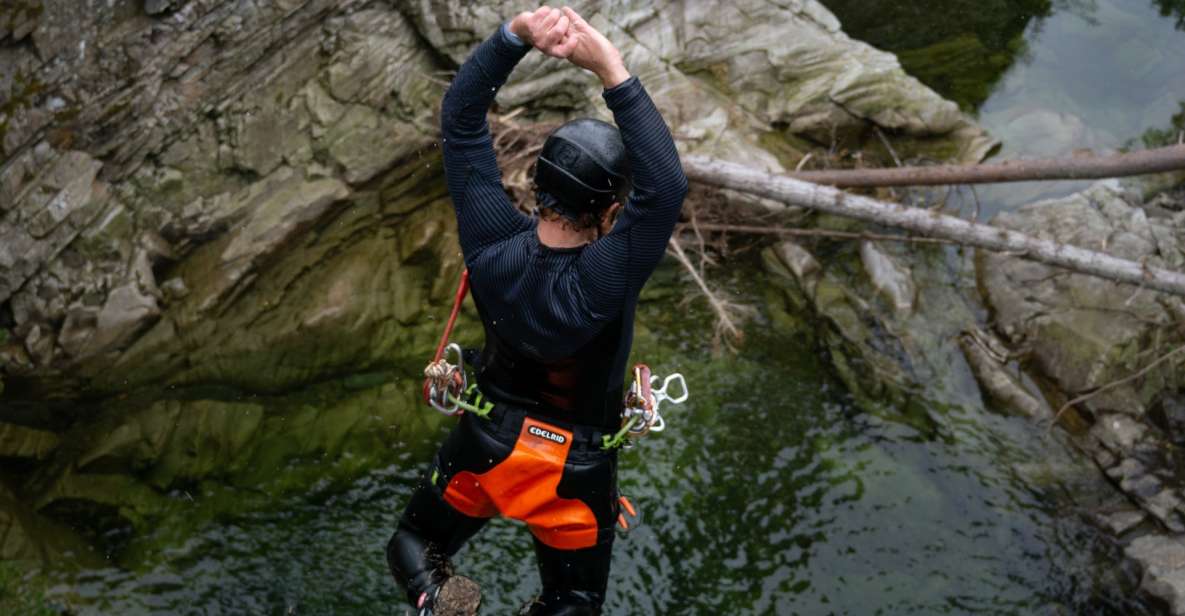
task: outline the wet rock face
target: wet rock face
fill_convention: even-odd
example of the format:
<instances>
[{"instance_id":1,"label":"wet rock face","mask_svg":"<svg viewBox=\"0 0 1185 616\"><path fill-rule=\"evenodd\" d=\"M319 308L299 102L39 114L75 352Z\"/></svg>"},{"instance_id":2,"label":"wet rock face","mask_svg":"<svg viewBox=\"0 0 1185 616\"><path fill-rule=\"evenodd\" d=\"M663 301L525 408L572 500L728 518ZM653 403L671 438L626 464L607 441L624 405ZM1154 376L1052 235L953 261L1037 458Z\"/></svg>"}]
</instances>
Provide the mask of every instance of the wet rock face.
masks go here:
<instances>
[{"instance_id":1,"label":"wet rock face","mask_svg":"<svg viewBox=\"0 0 1185 616\"><path fill-rule=\"evenodd\" d=\"M1180 299L1099 278L1070 273L1004 255L983 253L978 257L979 281L995 317L996 327L1014 347L1027 349L1033 369L1060 391L1072 397L1136 372L1170 349L1175 339L1173 327L1179 320ZM1110 183L1101 183L1089 190L1060 200L1035 203L996 217L995 224L1063 242L1170 269L1180 269L1185 260L1180 238L1185 237L1185 218L1167 212L1151 219L1138 201ZM1164 392L1174 390L1180 383L1179 364L1167 363L1145 377L1096 395L1082 404L1082 409L1093 414L1117 412L1141 418Z\"/></svg>"},{"instance_id":2,"label":"wet rock face","mask_svg":"<svg viewBox=\"0 0 1185 616\"><path fill-rule=\"evenodd\" d=\"M427 78L436 68L405 18L388 8L365 9L360 2L281 2L250 5L193 2L147 3L148 17L119 3L95 14L96 22L78 30L64 31L59 14L75 3L47 2L33 37L72 41L69 46L15 47L18 70L34 70L40 94L16 101L8 111L10 128L38 110L67 105L72 116L51 118L41 130L8 133L0 175L9 191L0 215L0 302L12 312L10 337L21 344L32 366L9 363L0 369L19 376L42 378L69 371L82 388L96 386L89 377L100 369L118 384L139 368L126 352L146 335L183 349L185 298L201 312L226 315L231 296L248 290L300 237L359 202L366 202L377 235L383 225L397 233L401 216L377 225L382 205L359 186L399 167L396 162L432 144L433 110L442 88ZM99 44L123 51L122 60L134 60L135 71L103 54L72 53ZM52 137L55 130L77 131L66 149ZM211 242L223 243L218 259L202 258ZM112 361L123 358L124 374L111 374ZM267 343L292 333L260 333ZM199 273L194 258L212 270ZM421 191L412 200L425 206ZM419 206L397 208L406 214Z\"/></svg>"},{"instance_id":3,"label":"wet rock face","mask_svg":"<svg viewBox=\"0 0 1185 616\"><path fill-rule=\"evenodd\" d=\"M1185 550L1181 538L1185 531L1185 485L1180 478L1183 416L1179 394L1183 381L1180 327L1185 313L1179 298L1089 276L1071 274L1004 255L982 253L976 258L980 287L992 311L996 330L1027 358L1022 362L1059 408L1067 399L1098 391L1074 406L1085 432L1076 439L1116 487L1155 523L1140 526L1142 534L1130 542L1125 554L1143 567L1142 590L1165 601L1173 614L1185 614ZM1147 203L1120 190L1116 184L1105 182L1068 198L1032 204L997 217L996 224L1156 266L1179 270L1185 262L1185 217L1179 213L1179 201L1163 195ZM1139 524L1135 513L1122 519L1103 521L1120 535Z\"/></svg>"},{"instance_id":4,"label":"wet rock face","mask_svg":"<svg viewBox=\"0 0 1185 616\"><path fill-rule=\"evenodd\" d=\"M441 178L435 114L450 71L520 5L508 2L387 2L375 0L20 0L0 14L0 457L21 459L38 470L13 482L37 514L77 503L99 503L138 525L172 506L169 487L210 477L245 486L297 457L383 447L326 419L331 402L302 406L293 402L310 389L355 373L397 374L414 382L438 332L424 312L448 296L461 267L452 212ZM814 0L758 1L727 4L627 2L588 16L618 44L671 123L681 148L778 169L805 139L829 144L834 134L858 139L876 124L951 159L979 160L992 142L953 106L905 75L892 56L845 37L835 19ZM560 62L531 54L499 97L503 109L527 106L526 119L555 119L555 114L607 116L594 77ZM888 257L870 247L865 258L885 267L881 292L905 314L915 293ZM38 404L49 396L98 401L68 410L17 412L11 401ZM374 400L374 384L368 390L386 422L407 422L404 402ZM289 431L294 424L329 434L324 440ZM270 403L243 402L248 396L271 396Z\"/></svg>"},{"instance_id":5,"label":"wet rock face","mask_svg":"<svg viewBox=\"0 0 1185 616\"><path fill-rule=\"evenodd\" d=\"M385 192L377 205L373 188L412 157L421 162L436 133L434 111L444 90L439 78L519 7L513 3L439 3L321 0L230 3L209 0L87 1L82 21L77 1L28 0L5 21L0 50L0 91L9 102L0 111L0 312L11 311L11 322L0 322L29 361L0 366L1 371L55 386L106 389L128 377L138 382L167 378L158 354L168 347L212 350L218 336L199 336L187 327L231 323L251 292L268 280L309 233L361 204L398 236L402 216L426 204L418 194ZM768 135L830 139L835 131L860 133L875 124L903 135L942 144L953 158L978 159L991 142L949 103L904 75L893 57L845 37L834 17L813 0L788 3L752 2L712 9L702 3L628 4L588 15L620 45L632 70L643 78L684 147L776 169L791 146L769 149ZM596 80L572 66L532 53L500 96L501 104L605 115ZM282 350L306 314L251 329L260 346ZM406 294L397 293L369 321L413 313ZM303 378L343 368L329 361L300 371ZM253 378L253 385L280 389L294 379ZM285 314L295 305L281 297L268 297ZM448 252L442 242L433 245L439 260ZM447 207L435 206L447 226Z\"/></svg>"},{"instance_id":6,"label":"wet rock face","mask_svg":"<svg viewBox=\"0 0 1185 616\"><path fill-rule=\"evenodd\" d=\"M973 388L972 368L953 342L974 320L974 315L959 294L937 249L884 242L839 240L814 242L811 246L784 240L763 253L765 266L774 282L767 305L777 327L790 328L826 351L834 369L859 403L870 409L903 414L904 419L924 428L929 421L923 399L939 405L971 405L980 403L980 393ZM830 220L821 224L851 224Z\"/></svg>"},{"instance_id":7,"label":"wet rock face","mask_svg":"<svg viewBox=\"0 0 1185 616\"><path fill-rule=\"evenodd\" d=\"M1185 614L1185 539L1177 537L1169 538L1149 535L1135 540L1127 547L1126 554L1131 558L1145 564L1140 587L1147 592L1164 600L1173 614Z\"/></svg>"},{"instance_id":8,"label":"wet rock face","mask_svg":"<svg viewBox=\"0 0 1185 616\"><path fill-rule=\"evenodd\" d=\"M687 2L653 3L629 1L606 8L589 7L586 18L620 46L629 69L641 77L685 148L740 162L759 164L778 169L756 138L765 133L806 138L825 145L844 137L853 149L872 125L883 127L944 159L979 160L996 144L956 108L904 73L895 57L847 37L835 17L816 0L781 2L756 0L730 3ZM400 7L413 17L427 41L457 62L463 61L473 44L522 7L517 2L418 2L400 1ZM588 108L586 101L596 100L600 85L581 75L581 70L533 56L524 63L503 92L503 101L511 106L538 101L553 107L604 114L603 110Z\"/></svg>"}]
</instances>

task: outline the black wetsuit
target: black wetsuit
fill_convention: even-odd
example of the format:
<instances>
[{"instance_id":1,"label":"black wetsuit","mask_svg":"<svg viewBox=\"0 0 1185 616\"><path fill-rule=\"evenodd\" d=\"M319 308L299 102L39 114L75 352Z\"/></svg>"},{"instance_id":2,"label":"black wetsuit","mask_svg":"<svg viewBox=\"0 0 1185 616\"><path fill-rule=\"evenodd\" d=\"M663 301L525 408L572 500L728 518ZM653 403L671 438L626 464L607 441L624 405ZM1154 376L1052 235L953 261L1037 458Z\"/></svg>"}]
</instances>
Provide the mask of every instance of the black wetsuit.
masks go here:
<instances>
[{"instance_id":1,"label":"black wetsuit","mask_svg":"<svg viewBox=\"0 0 1185 616\"><path fill-rule=\"evenodd\" d=\"M457 216L459 237L474 299L487 333L477 380L484 395L498 403L492 421L466 415L437 455L429 480L414 496L388 549L392 570L413 598L442 580L441 563L486 521L479 504L446 493L458 471L485 474L512 457L518 439L528 434L523 423L541 419L571 440L571 460L560 460L563 476L555 490L561 497L585 502L596 519L596 544L574 550L566 540L547 541L549 530L533 528L544 586L545 613L587 613L563 607L579 604L594 614L603 602L616 508L616 453L598 449L600 434L619 428L625 369L632 341L634 315L640 289L663 256L688 187L670 132L636 76L602 93L626 146L633 188L611 232L587 246L568 249L548 248L538 240L537 221L520 213L510 201L501 182L486 116L499 87L530 48L516 43L503 27L478 47L457 74L442 103L442 142L447 183Z\"/></svg>"}]
</instances>

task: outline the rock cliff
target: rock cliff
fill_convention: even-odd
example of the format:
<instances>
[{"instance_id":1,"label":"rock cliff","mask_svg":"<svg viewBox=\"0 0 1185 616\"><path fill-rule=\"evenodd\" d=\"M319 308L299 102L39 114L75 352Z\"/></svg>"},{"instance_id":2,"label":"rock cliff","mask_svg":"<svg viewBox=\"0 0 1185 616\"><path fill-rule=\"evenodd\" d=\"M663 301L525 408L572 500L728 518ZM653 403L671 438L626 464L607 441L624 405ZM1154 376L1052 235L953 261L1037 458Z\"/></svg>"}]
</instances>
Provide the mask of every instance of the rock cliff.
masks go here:
<instances>
[{"instance_id":1,"label":"rock cliff","mask_svg":"<svg viewBox=\"0 0 1185 616\"><path fill-rule=\"evenodd\" d=\"M0 384L0 455L34 471L7 478L26 507L0 520L6 539L1 557L35 554L45 546L25 539L50 517L73 520L80 502L123 523L142 524L174 506L179 485L299 485L275 475L291 458L347 459L346 452L383 450L360 426L370 421L410 430L416 376L437 332L426 310L447 296L460 267L450 209L439 173L435 113L449 76L470 48L525 4L356 0L136 0L22 0L0 7ZM878 126L919 151L954 160L979 160L994 144L954 106L904 74L894 57L846 37L833 16L814 0L753 2L618 2L610 12L577 5L620 46L672 125L681 148L779 169L812 143L857 145ZM593 78L556 61L532 54L498 98L502 111L523 106L531 120L604 113Z\"/></svg>"}]
</instances>

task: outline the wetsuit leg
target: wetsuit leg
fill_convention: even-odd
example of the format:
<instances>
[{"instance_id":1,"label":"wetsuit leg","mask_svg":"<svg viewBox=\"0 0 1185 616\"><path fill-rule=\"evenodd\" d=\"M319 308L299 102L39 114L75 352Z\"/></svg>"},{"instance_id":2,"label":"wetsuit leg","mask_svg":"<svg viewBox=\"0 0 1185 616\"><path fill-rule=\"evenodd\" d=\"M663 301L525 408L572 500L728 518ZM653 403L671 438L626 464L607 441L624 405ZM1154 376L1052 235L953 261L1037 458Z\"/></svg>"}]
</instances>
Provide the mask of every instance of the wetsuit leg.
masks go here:
<instances>
[{"instance_id":1,"label":"wetsuit leg","mask_svg":"<svg viewBox=\"0 0 1185 616\"><path fill-rule=\"evenodd\" d=\"M561 550L550 547L535 539L534 543L543 589L540 595L524 612L529 616L593 616L601 614L601 607L606 595L612 548L612 534L609 539L593 547L576 550Z\"/></svg>"},{"instance_id":2,"label":"wetsuit leg","mask_svg":"<svg viewBox=\"0 0 1185 616\"><path fill-rule=\"evenodd\" d=\"M449 557L455 554L469 538L484 526L488 519L470 517L458 512L441 498L434 486L425 483L416 490L387 546L388 563L395 580L406 590L409 601L414 605L422 593L430 592L443 583L452 573Z\"/></svg>"}]
</instances>

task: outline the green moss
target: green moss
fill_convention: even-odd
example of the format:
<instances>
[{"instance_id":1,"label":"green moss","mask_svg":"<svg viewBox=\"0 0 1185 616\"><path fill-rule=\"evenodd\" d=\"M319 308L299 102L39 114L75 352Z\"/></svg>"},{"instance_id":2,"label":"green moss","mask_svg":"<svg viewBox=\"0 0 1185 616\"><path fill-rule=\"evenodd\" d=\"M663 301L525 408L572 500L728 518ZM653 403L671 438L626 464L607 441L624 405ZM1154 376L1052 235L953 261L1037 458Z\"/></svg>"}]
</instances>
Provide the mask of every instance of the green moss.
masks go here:
<instances>
[{"instance_id":1,"label":"green moss","mask_svg":"<svg viewBox=\"0 0 1185 616\"><path fill-rule=\"evenodd\" d=\"M32 106L36 98L46 90L46 86L34 75L27 74L22 71L15 74L12 80L7 100L0 101L0 144L0 148L2 148L11 120L22 110Z\"/></svg>"},{"instance_id":2,"label":"green moss","mask_svg":"<svg viewBox=\"0 0 1185 616\"><path fill-rule=\"evenodd\" d=\"M808 142L787 132L786 131L762 131L758 136L758 142L760 146L775 156L783 167L787 169L795 169L805 153L814 147Z\"/></svg>"},{"instance_id":3,"label":"green moss","mask_svg":"<svg viewBox=\"0 0 1185 616\"><path fill-rule=\"evenodd\" d=\"M0 561L0 613L8 614L16 616L57 616L62 611L53 605L46 599L44 586L23 573L19 564L11 561Z\"/></svg>"},{"instance_id":4,"label":"green moss","mask_svg":"<svg viewBox=\"0 0 1185 616\"><path fill-rule=\"evenodd\" d=\"M1185 0L1153 0L1160 12L1162 16L1168 17L1172 16L1176 18L1175 27L1180 30L1185 30Z\"/></svg>"}]
</instances>

